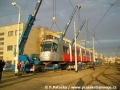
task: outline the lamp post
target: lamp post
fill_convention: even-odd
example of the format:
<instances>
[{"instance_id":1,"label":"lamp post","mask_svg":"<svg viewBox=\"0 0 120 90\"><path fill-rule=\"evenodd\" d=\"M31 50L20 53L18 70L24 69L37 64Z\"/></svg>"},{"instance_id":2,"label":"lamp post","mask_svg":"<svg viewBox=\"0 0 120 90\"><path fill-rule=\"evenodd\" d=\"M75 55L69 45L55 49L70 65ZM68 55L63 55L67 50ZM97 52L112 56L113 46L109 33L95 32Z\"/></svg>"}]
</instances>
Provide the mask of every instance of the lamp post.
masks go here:
<instances>
[{"instance_id":1,"label":"lamp post","mask_svg":"<svg viewBox=\"0 0 120 90\"><path fill-rule=\"evenodd\" d=\"M18 13L18 27L17 34L17 38L16 42L17 40L16 45L16 51L15 64L15 75L18 75L19 72L17 68L18 61L19 53L19 38L20 26L20 6L15 3L17 2L12 2L14 3L10 3L14 6L17 6L19 10Z\"/></svg>"}]
</instances>

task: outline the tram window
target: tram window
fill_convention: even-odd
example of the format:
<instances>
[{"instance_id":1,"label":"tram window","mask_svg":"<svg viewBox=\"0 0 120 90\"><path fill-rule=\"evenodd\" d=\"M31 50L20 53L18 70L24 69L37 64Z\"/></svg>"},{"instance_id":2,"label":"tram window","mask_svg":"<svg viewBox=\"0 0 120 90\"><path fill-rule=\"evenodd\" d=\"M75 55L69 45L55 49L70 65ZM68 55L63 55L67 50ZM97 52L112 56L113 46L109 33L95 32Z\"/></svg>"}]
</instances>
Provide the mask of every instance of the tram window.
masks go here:
<instances>
[{"instance_id":1,"label":"tram window","mask_svg":"<svg viewBox=\"0 0 120 90\"><path fill-rule=\"evenodd\" d=\"M58 45L55 43L53 43L52 51L55 52L57 52Z\"/></svg>"},{"instance_id":2,"label":"tram window","mask_svg":"<svg viewBox=\"0 0 120 90\"><path fill-rule=\"evenodd\" d=\"M75 50L72 50L72 56L75 56ZM77 56L80 56L80 52L77 52Z\"/></svg>"},{"instance_id":3,"label":"tram window","mask_svg":"<svg viewBox=\"0 0 120 90\"><path fill-rule=\"evenodd\" d=\"M68 47L64 46L63 47L63 53L68 53Z\"/></svg>"},{"instance_id":4,"label":"tram window","mask_svg":"<svg viewBox=\"0 0 120 90\"><path fill-rule=\"evenodd\" d=\"M83 50L82 49L82 54L85 55L85 51Z\"/></svg>"},{"instance_id":5,"label":"tram window","mask_svg":"<svg viewBox=\"0 0 120 90\"><path fill-rule=\"evenodd\" d=\"M53 36L51 35L46 35L46 39L53 39Z\"/></svg>"},{"instance_id":6,"label":"tram window","mask_svg":"<svg viewBox=\"0 0 120 90\"><path fill-rule=\"evenodd\" d=\"M42 46L41 51L51 51L52 43L53 42L48 41L46 42L42 42L44 43L40 46Z\"/></svg>"},{"instance_id":7,"label":"tram window","mask_svg":"<svg viewBox=\"0 0 120 90\"><path fill-rule=\"evenodd\" d=\"M80 56L80 52L77 52L77 56Z\"/></svg>"},{"instance_id":8,"label":"tram window","mask_svg":"<svg viewBox=\"0 0 120 90\"><path fill-rule=\"evenodd\" d=\"M72 50L72 56L75 56L75 52L76 51Z\"/></svg>"}]
</instances>

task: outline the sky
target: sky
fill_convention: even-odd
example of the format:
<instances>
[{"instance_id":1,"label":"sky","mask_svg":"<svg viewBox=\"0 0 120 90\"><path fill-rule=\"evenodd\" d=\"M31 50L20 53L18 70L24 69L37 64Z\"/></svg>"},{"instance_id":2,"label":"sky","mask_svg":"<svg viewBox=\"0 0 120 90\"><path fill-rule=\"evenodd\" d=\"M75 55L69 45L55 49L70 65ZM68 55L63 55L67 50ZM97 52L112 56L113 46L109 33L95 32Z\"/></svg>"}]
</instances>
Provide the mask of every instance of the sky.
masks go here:
<instances>
[{"instance_id":1,"label":"sky","mask_svg":"<svg viewBox=\"0 0 120 90\"><path fill-rule=\"evenodd\" d=\"M92 39L94 35L95 37L95 51L99 53L101 53L105 56L109 57L112 56L120 56L120 1L118 0L43 0L36 17L36 21L34 23L34 27L44 27L49 29L54 32L63 31L73 11L73 9L76 5L80 5L81 6L80 10L76 12L72 21L66 33L65 38L72 40L74 37L74 21L76 24L76 30L78 31L80 26L81 26L83 21L87 18L88 22L87 24L86 22L80 34L77 39L78 40L85 40L90 41L86 43L86 49L87 48L92 48L92 44L93 40ZM39 0L0 0L0 27L15 24L18 22L18 7L12 6L11 2L16 2L21 8L21 22L26 23L28 19L29 14L32 14L38 1ZM56 25L55 22L52 26L53 21L52 18L55 17L56 17ZM77 42L77 43L83 45L81 46L85 46L83 43Z\"/></svg>"}]
</instances>

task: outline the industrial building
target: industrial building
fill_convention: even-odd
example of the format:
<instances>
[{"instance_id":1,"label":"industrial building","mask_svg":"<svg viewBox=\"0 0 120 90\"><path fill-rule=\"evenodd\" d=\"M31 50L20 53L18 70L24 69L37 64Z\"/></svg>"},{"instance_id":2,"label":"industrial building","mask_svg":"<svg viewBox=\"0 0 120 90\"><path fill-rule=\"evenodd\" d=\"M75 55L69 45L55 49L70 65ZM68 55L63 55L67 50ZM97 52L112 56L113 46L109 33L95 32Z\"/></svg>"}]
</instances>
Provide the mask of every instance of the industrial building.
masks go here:
<instances>
[{"instance_id":1,"label":"industrial building","mask_svg":"<svg viewBox=\"0 0 120 90\"><path fill-rule=\"evenodd\" d=\"M14 63L14 51L16 47L17 41L17 32L18 24L13 24L15 25L12 25L0 27L0 59L4 59L6 61ZM45 38L45 34L44 36L45 31L47 32L49 31L44 28L33 28L35 27L32 28L27 40L24 50L24 54L30 55L31 53L35 54L39 54L40 52L40 42L43 41L41 40ZM20 35L21 35L24 29L25 25L26 24L22 23L20 25Z\"/></svg>"}]
</instances>

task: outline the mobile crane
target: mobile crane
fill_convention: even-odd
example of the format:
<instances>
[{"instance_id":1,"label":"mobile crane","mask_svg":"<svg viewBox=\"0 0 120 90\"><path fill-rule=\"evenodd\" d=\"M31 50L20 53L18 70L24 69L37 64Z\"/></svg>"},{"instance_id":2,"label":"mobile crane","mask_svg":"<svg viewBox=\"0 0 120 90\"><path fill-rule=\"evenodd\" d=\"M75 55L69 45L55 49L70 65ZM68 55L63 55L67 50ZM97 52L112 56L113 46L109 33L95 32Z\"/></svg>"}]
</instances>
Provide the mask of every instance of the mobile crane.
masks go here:
<instances>
[{"instance_id":1,"label":"mobile crane","mask_svg":"<svg viewBox=\"0 0 120 90\"><path fill-rule=\"evenodd\" d=\"M74 10L71 15L69 20L65 27L63 32L60 37L59 41L62 41L66 33L66 31L67 31L70 24L72 20L77 9L79 10L81 7L82 6L76 6L74 9Z\"/></svg>"},{"instance_id":2,"label":"mobile crane","mask_svg":"<svg viewBox=\"0 0 120 90\"><path fill-rule=\"evenodd\" d=\"M80 27L76 35L76 39L77 38L81 31L86 21L85 19L84 21ZM68 64L68 69L73 69L74 67L74 63L72 62ZM70 50L73 45L75 41L75 38L73 38L71 43ZM72 59L72 52L70 52L70 59Z\"/></svg>"},{"instance_id":3,"label":"mobile crane","mask_svg":"<svg viewBox=\"0 0 120 90\"><path fill-rule=\"evenodd\" d=\"M25 45L27 40L32 27L34 24L35 19L37 14L42 2L42 0L41 0L37 2L34 12L31 16L31 14L29 15L27 23L23 31L19 41L19 51L18 60L21 62L25 62L23 63L28 62L30 66L31 65L38 65L40 62L39 58L36 56L39 56L35 54L31 54L29 58L27 55L23 55Z\"/></svg>"},{"instance_id":4,"label":"mobile crane","mask_svg":"<svg viewBox=\"0 0 120 90\"><path fill-rule=\"evenodd\" d=\"M76 36L76 38L77 38L81 31L86 21L85 19L84 21L80 27ZM71 44L72 46L74 44L75 40L75 38L73 38Z\"/></svg>"},{"instance_id":5,"label":"mobile crane","mask_svg":"<svg viewBox=\"0 0 120 90\"><path fill-rule=\"evenodd\" d=\"M65 26L63 33L61 34L59 40L51 39L43 40L41 46L42 50L41 48L40 57L41 62L42 62L47 66L52 64L54 68L54 63L56 66L56 64L61 66L64 65L60 63L65 61L63 59L63 53L64 55L63 50L64 46L63 39L66 33L66 31L67 31L70 24L74 16L75 12L81 8L81 6L76 6L73 11L70 17L70 18Z\"/></svg>"}]
</instances>

